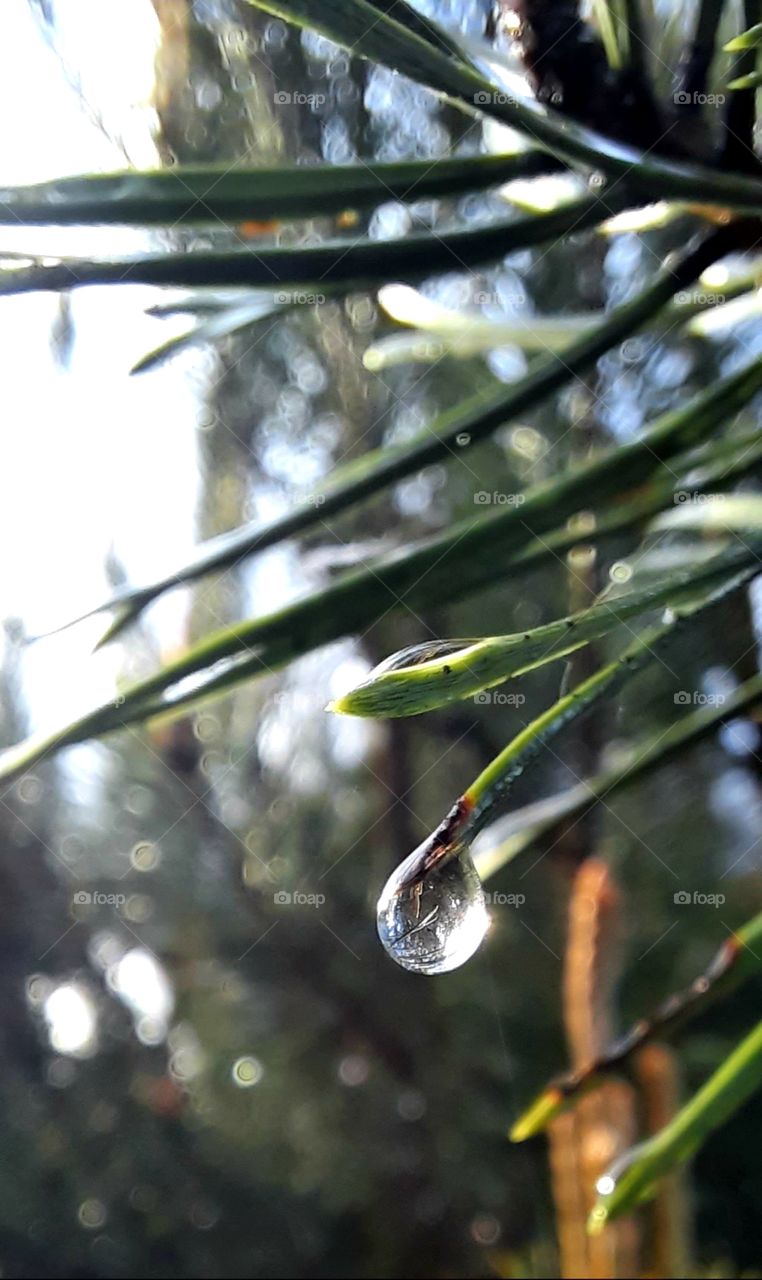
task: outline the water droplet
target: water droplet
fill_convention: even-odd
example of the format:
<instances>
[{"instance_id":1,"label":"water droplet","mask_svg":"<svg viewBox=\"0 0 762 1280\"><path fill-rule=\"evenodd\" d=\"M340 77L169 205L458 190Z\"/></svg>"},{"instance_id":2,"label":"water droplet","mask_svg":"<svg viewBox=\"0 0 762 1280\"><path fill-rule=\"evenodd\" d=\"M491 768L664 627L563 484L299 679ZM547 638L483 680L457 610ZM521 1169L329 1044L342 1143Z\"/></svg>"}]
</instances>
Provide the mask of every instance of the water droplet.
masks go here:
<instances>
[{"instance_id":1,"label":"water droplet","mask_svg":"<svg viewBox=\"0 0 762 1280\"><path fill-rule=\"evenodd\" d=\"M151 843L143 841L134 846L130 854L130 861L133 868L138 871L149 872L157 868L160 858L160 852L157 846Z\"/></svg>"},{"instance_id":2,"label":"water droplet","mask_svg":"<svg viewBox=\"0 0 762 1280\"><path fill-rule=\"evenodd\" d=\"M144 894L133 894L128 897L123 909L123 913L126 919L138 924L143 923L151 917L154 907L153 899L149 896Z\"/></svg>"},{"instance_id":3,"label":"water droplet","mask_svg":"<svg viewBox=\"0 0 762 1280\"><path fill-rule=\"evenodd\" d=\"M22 802L29 804L34 804L40 799L43 789L42 784L38 778L32 775L30 775L21 779L17 784L17 792Z\"/></svg>"},{"instance_id":4,"label":"water droplet","mask_svg":"<svg viewBox=\"0 0 762 1280\"><path fill-rule=\"evenodd\" d=\"M211 1230L219 1221L221 1215L219 1209L208 1201L200 1200L191 1205L188 1216L191 1223L196 1229L203 1231Z\"/></svg>"},{"instance_id":5,"label":"water droplet","mask_svg":"<svg viewBox=\"0 0 762 1280\"><path fill-rule=\"evenodd\" d=\"M617 562L609 569L609 575L613 582L620 584L628 582L633 577L633 569L631 565L625 562Z\"/></svg>"},{"instance_id":6,"label":"water droplet","mask_svg":"<svg viewBox=\"0 0 762 1280\"><path fill-rule=\"evenodd\" d=\"M164 1023L158 1019L145 1016L136 1021L136 1033L141 1043L151 1046L159 1045L164 1038L166 1028Z\"/></svg>"},{"instance_id":7,"label":"water droplet","mask_svg":"<svg viewBox=\"0 0 762 1280\"><path fill-rule=\"evenodd\" d=\"M48 977L40 974L33 974L27 979L26 986L26 993L27 999L31 1007L35 1009L40 1009L43 1005L54 989L54 985Z\"/></svg>"},{"instance_id":8,"label":"water droplet","mask_svg":"<svg viewBox=\"0 0 762 1280\"><path fill-rule=\"evenodd\" d=\"M107 1217L105 1206L98 1200L94 1198L89 1198L82 1202L78 1210L78 1217L81 1225L87 1229L96 1229L102 1226L105 1222Z\"/></svg>"},{"instance_id":9,"label":"water droplet","mask_svg":"<svg viewBox=\"0 0 762 1280\"><path fill-rule=\"evenodd\" d=\"M219 732L220 727L219 722L214 716L208 715L203 715L198 717L194 725L194 733L201 742L212 741Z\"/></svg>"},{"instance_id":10,"label":"water droplet","mask_svg":"<svg viewBox=\"0 0 762 1280\"><path fill-rule=\"evenodd\" d=\"M348 1087L355 1087L365 1084L369 1076L370 1070L370 1065L365 1055L353 1054L343 1058L339 1064L337 1074L341 1083Z\"/></svg>"},{"instance_id":11,"label":"water droplet","mask_svg":"<svg viewBox=\"0 0 762 1280\"><path fill-rule=\"evenodd\" d=\"M424 1096L418 1089L410 1088L401 1092L397 1101L397 1112L403 1121L414 1122L419 1120L426 1114L427 1104Z\"/></svg>"},{"instance_id":12,"label":"water droplet","mask_svg":"<svg viewBox=\"0 0 762 1280\"><path fill-rule=\"evenodd\" d=\"M232 1077L234 1084L241 1088L250 1088L259 1083L264 1074L264 1068L261 1062L253 1056L245 1056L236 1060L232 1069Z\"/></svg>"},{"instance_id":13,"label":"water droplet","mask_svg":"<svg viewBox=\"0 0 762 1280\"><path fill-rule=\"evenodd\" d=\"M477 643L477 639L454 639L450 640L433 640L407 647L394 653L375 666L367 678L367 682L387 672L408 668L454 654Z\"/></svg>"},{"instance_id":14,"label":"water droplet","mask_svg":"<svg viewBox=\"0 0 762 1280\"><path fill-rule=\"evenodd\" d=\"M492 1213L481 1213L472 1220L470 1227L470 1233L476 1244L484 1246L495 1246L501 1234L501 1225L499 1221Z\"/></svg>"},{"instance_id":15,"label":"water droplet","mask_svg":"<svg viewBox=\"0 0 762 1280\"><path fill-rule=\"evenodd\" d=\"M432 840L428 838L390 876L379 899L377 911L377 926L380 939L390 956L405 969L427 974L444 973L459 967L473 955L483 939L489 924L484 892L469 851L463 846L452 846L439 857L432 857Z\"/></svg>"},{"instance_id":16,"label":"water droplet","mask_svg":"<svg viewBox=\"0 0 762 1280\"><path fill-rule=\"evenodd\" d=\"M640 1143L634 1146L629 1147L615 1158L604 1173L598 1180L596 1184L596 1191L602 1195L609 1194L620 1181L622 1177L642 1156L646 1143Z\"/></svg>"}]
</instances>

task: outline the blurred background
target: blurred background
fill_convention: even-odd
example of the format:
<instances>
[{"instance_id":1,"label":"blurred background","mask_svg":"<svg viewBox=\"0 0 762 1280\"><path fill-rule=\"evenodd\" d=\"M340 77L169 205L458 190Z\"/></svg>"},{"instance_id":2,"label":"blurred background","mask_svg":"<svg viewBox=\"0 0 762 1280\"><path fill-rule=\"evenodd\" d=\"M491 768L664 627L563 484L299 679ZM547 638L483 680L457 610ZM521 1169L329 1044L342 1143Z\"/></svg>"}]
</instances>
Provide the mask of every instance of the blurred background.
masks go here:
<instances>
[{"instance_id":1,"label":"blurred background","mask_svg":"<svg viewBox=\"0 0 762 1280\"><path fill-rule=\"evenodd\" d=\"M524 704L468 702L419 719L382 724L325 716L322 707L391 651L429 637L524 630L573 608L565 564L420 617L399 614L171 724L68 750L0 794L0 1262L5 1276L542 1276L558 1274L557 1211L544 1142L512 1149L505 1131L544 1080L566 1064L560 985L570 883L581 853L604 856L617 882L621 1025L700 972L731 930L762 905L759 732L741 722L629 792L535 859L508 868L492 886L526 901L497 907L483 950L459 972L428 980L395 967L376 941L374 903L388 874L516 730L558 696L561 668L551 664L521 681ZM268 610L326 582L346 564L474 513L474 492L532 484L609 440L623 439L762 345L759 320L711 344L673 332L661 341L633 339L598 364L595 396L582 383L469 453L469 468L436 466L309 536L165 598L117 643L93 655L100 618L31 645L26 641L94 605L112 589L172 569L204 538L284 511L339 463L412 435L438 412L481 387L517 378L527 363L518 348L369 373L362 352L391 327L369 293L270 317L214 347L193 348L148 373L129 376L134 361L188 324L145 314L166 294L132 286L0 299L2 379L0 728L4 745L75 716L218 626ZM6 0L1 17L2 182L23 183L71 173L196 162L329 164L439 156L507 145L507 131L462 116L419 87L233 0ZM671 673L659 663L595 723L567 735L516 787L511 804L527 803L571 784L626 742L672 724L678 689L715 697L758 668L759 619L753 594L718 632L704 625ZM560 247L514 254L489 271L438 278L429 292L452 307L480 305L492 317L598 311L632 295L670 244L668 229L643 236L576 236ZM759 1099L707 1143L683 1189L683 1229L702 1275L760 1274ZM365 232L380 242L418 227L462 226L507 212L495 192L281 227L242 223L238 240L300 242ZM6 251L79 252L230 245L231 231L6 230ZM684 1089L696 1088L748 1025L759 992L746 988L685 1036L678 1055ZM451 28L482 35L491 7L476 0L442 0L422 7ZM724 906L674 904L676 881L693 891L725 895ZM580 562L601 583L627 544L604 560Z\"/></svg>"}]
</instances>

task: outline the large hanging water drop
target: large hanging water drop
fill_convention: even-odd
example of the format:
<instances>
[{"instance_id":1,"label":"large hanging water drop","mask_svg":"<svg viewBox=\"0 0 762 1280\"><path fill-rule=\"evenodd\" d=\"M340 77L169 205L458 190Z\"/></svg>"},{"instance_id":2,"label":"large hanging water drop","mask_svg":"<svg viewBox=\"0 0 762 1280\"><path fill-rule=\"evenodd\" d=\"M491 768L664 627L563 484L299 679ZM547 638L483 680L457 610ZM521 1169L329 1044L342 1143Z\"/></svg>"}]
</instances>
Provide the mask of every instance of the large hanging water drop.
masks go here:
<instances>
[{"instance_id":1,"label":"large hanging water drop","mask_svg":"<svg viewBox=\"0 0 762 1280\"><path fill-rule=\"evenodd\" d=\"M489 925L489 920L483 888L469 851L463 846L432 858L432 842L430 837L395 869L385 885L378 902L377 925L381 942L391 957L404 968L424 974L444 973L459 967L473 955L482 941Z\"/></svg>"}]
</instances>

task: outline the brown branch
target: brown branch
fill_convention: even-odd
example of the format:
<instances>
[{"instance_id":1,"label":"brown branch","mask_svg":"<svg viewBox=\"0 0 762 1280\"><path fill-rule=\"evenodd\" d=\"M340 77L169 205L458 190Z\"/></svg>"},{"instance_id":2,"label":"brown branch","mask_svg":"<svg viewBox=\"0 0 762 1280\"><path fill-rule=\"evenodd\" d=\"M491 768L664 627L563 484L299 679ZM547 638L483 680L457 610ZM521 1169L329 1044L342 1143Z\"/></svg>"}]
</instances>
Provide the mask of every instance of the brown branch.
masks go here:
<instances>
[{"instance_id":1,"label":"brown branch","mask_svg":"<svg viewBox=\"0 0 762 1280\"><path fill-rule=\"evenodd\" d=\"M556 1117L549 1129L551 1170L563 1277L639 1275L637 1233L632 1222L617 1223L612 1231L593 1240L585 1228L595 1200L595 1185L607 1166L634 1142L636 1134L634 1090L629 1083L609 1079L600 1091L585 1098L574 1111ZM601 858L589 856L574 875L569 904L569 928L564 962L563 1009L571 1061L582 1064L601 1051L613 1033L614 990L620 973L623 902L609 867Z\"/></svg>"},{"instance_id":2,"label":"brown branch","mask_svg":"<svg viewBox=\"0 0 762 1280\"><path fill-rule=\"evenodd\" d=\"M615 1072L628 1069L635 1053L656 1038L668 1038L704 1011L722 995L733 989L760 966L759 957L749 947L748 938L759 933L762 917L757 917L736 934L730 936L714 956L707 969L685 989L668 997L649 1019L641 1019L598 1056L593 1058L584 1066L560 1075L553 1079L515 1125L511 1135L515 1141L521 1141L542 1130L550 1120L572 1100L600 1083L601 1078Z\"/></svg>"}]
</instances>

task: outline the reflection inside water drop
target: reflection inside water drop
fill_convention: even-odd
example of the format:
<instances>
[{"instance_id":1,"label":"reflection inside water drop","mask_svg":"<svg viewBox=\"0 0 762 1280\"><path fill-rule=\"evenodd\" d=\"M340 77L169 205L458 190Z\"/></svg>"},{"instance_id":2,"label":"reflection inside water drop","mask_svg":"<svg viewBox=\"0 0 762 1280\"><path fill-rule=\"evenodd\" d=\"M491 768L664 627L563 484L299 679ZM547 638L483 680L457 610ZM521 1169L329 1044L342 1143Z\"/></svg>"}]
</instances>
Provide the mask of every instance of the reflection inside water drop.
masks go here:
<instances>
[{"instance_id":1,"label":"reflection inside water drop","mask_svg":"<svg viewBox=\"0 0 762 1280\"><path fill-rule=\"evenodd\" d=\"M384 887L377 906L377 926L380 939L390 956L405 969L427 974L445 973L466 962L478 948L488 928L489 921L483 888L468 849L452 853L420 875L420 869L430 848L428 840L396 868Z\"/></svg>"}]
</instances>

